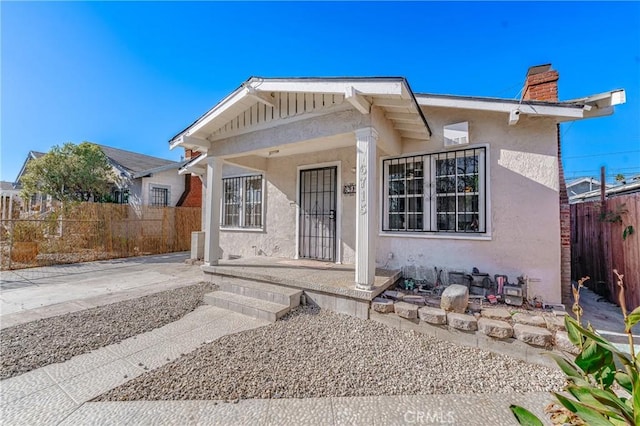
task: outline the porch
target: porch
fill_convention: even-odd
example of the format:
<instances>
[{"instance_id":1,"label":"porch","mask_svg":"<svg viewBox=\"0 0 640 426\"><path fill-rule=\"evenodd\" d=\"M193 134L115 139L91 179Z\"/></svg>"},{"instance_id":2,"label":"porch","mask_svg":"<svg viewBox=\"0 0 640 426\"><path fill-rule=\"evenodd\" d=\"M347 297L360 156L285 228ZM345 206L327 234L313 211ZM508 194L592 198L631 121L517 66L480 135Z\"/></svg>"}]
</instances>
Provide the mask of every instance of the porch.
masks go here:
<instances>
[{"instance_id":1,"label":"porch","mask_svg":"<svg viewBox=\"0 0 640 426\"><path fill-rule=\"evenodd\" d=\"M355 266L316 261L275 257L258 256L231 260L219 260L218 265L203 265L202 269L209 281L220 285L221 290L242 296L269 301L270 298L256 295L276 286L284 290L297 290L297 294L303 293L307 302L315 304L324 309L361 318L368 319L370 301L394 284L401 276L401 270L376 269L374 283L371 290L357 289L354 285ZM239 297L238 304L245 297Z\"/></svg>"}]
</instances>

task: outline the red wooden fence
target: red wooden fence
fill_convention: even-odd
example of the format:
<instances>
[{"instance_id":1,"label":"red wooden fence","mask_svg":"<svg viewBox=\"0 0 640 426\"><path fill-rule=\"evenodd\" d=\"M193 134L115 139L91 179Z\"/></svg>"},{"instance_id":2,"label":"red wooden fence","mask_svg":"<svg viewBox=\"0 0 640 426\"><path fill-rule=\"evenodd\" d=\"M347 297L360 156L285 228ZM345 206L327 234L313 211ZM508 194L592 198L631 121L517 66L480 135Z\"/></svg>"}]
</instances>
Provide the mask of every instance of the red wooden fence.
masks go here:
<instances>
[{"instance_id":1,"label":"red wooden fence","mask_svg":"<svg viewBox=\"0 0 640 426\"><path fill-rule=\"evenodd\" d=\"M613 271L615 269L624 276L626 306L630 310L640 305L640 193L606 199L604 215L600 201L581 203L571 205L571 228L572 278L576 280L586 275L592 278L586 285L618 304L619 291ZM633 233L624 237L625 228L628 234L632 228Z\"/></svg>"}]
</instances>

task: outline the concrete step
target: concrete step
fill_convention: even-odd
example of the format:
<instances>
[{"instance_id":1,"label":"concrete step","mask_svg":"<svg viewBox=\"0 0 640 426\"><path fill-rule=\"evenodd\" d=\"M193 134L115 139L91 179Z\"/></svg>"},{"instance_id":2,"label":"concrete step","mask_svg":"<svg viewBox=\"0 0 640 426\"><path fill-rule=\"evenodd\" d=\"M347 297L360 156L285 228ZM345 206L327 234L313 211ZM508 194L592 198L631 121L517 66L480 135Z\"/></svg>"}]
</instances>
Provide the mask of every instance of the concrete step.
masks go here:
<instances>
[{"instance_id":1,"label":"concrete step","mask_svg":"<svg viewBox=\"0 0 640 426\"><path fill-rule=\"evenodd\" d=\"M272 322L276 321L291 310L289 306L262 300L233 293L219 290L214 292L209 293L204 296L205 303L221 308L226 309L246 315L255 318L263 319Z\"/></svg>"},{"instance_id":2,"label":"concrete step","mask_svg":"<svg viewBox=\"0 0 640 426\"><path fill-rule=\"evenodd\" d=\"M302 294L302 290L267 283L263 282L231 277L227 277L221 276L214 281L219 285L220 290L227 292L236 294L282 305L288 306L294 308L300 304L300 298Z\"/></svg>"}]
</instances>

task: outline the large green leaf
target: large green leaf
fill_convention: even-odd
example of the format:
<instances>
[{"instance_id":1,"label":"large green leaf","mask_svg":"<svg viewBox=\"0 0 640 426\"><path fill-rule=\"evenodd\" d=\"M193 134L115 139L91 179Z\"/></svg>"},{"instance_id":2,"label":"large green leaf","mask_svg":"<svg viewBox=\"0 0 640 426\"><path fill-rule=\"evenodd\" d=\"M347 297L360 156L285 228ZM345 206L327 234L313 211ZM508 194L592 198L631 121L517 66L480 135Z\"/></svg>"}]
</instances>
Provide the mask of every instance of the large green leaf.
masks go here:
<instances>
[{"instance_id":1,"label":"large green leaf","mask_svg":"<svg viewBox=\"0 0 640 426\"><path fill-rule=\"evenodd\" d=\"M620 398L613 392L591 387L591 388L582 387L577 393L571 392L577 399L593 408L610 417L619 417L630 422L633 422L633 410L626 404L625 400ZM586 392L590 394L590 396L585 396ZM593 400L598 401L593 404ZM581 395L577 397L576 394ZM605 406L610 408L601 407Z\"/></svg>"},{"instance_id":2,"label":"large green leaf","mask_svg":"<svg viewBox=\"0 0 640 426\"><path fill-rule=\"evenodd\" d=\"M607 365L612 364L612 357L611 352L597 344L593 339L587 339L580 354L576 357L575 362L585 373L592 374L598 371Z\"/></svg>"},{"instance_id":3,"label":"large green leaf","mask_svg":"<svg viewBox=\"0 0 640 426\"><path fill-rule=\"evenodd\" d=\"M607 418L596 410L578 401L573 401L558 393L554 393L554 394L560 403L575 414L589 425L604 425L611 424Z\"/></svg>"},{"instance_id":4,"label":"large green leaf","mask_svg":"<svg viewBox=\"0 0 640 426\"><path fill-rule=\"evenodd\" d=\"M632 396L633 402L634 424L640 425L640 378L637 374L633 383L633 391Z\"/></svg>"},{"instance_id":5,"label":"large green leaf","mask_svg":"<svg viewBox=\"0 0 640 426\"><path fill-rule=\"evenodd\" d=\"M565 319L564 321L566 330L567 330L568 337L572 344L577 347L581 347L583 339L577 327L576 328L577 321L573 320L573 318L568 315L565 315Z\"/></svg>"},{"instance_id":6,"label":"large green leaf","mask_svg":"<svg viewBox=\"0 0 640 426\"><path fill-rule=\"evenodd\" d=\"M568 376L574 378L579 378L581 379L585 376L581 369L572 362L563 357L559 355L554 353L549 352L545 353L552 358L563 372Z\"/></svg>"},{"instance_id":7,"label":"large green leaf","mask_svg":"<svg viewBox=\"0 0 640 426\"><path fill-rule=\"evenodd\" d=\"M625 322L625 331L628 332L630 331L632 327L636 325L640 320L640 306L636 308L626 317Z\"/></svg>"},{"instance_id":8,"label":"large green leaf","mask_svg":"<svg viewBox=\"0 0 640 426\"><path fill-rule=\"evenodd\" d=\"M630 393L631 393L633 389L632 382L628 374L621 371L619 371L615 373L615 379L618 384Z\"/></svg>"},{"instance_id":9,"label":"large green leaf","mask_svg":"<svg viewBox=\"0 0 640 426\"><path fill-rule=\"evenodd\" d=\"M616 355L625 366L633 366L634 364L627 356L627 355L616 348L612 345L605 339L598 335L596 333L586 329L578 324L576 320L567 316L565 319L566 323L571 324L571 326L577 328L575 329L585 336L593 340L597 344L603 348L611 352Z\"/></svg>"},{"instance_id":10,"label":"large green leaf","mask_svg":"<svg viewBox=\"0 0 640 426\"><path fill-rule=\"evenodd\" d=\"M522 407L515 405L511 405L510 408L520 425L529 426L544 426L542 422L532 413L526 409Z\"/></svg>"}]
</instances>

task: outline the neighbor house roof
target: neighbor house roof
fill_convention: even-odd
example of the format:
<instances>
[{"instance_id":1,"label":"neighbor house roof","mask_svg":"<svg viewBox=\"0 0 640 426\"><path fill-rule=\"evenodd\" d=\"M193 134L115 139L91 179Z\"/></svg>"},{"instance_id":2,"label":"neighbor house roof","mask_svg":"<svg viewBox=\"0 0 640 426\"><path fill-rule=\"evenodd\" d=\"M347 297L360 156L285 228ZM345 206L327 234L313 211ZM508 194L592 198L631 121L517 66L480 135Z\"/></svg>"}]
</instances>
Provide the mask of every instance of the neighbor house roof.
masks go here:
<instances>
[{"instance_id":1,"label":"neighbor house roof","mask_svg":"<svg viewBox=\"0 0 640 426\"><path fill-rule=\"evenodd\" d=\"M97 144L112 163L114 163L134 175L143 172L164 167L171 168L178 168L182 163L143 154L135 152L98 144Z\"/></svg>"},{"instance_id":2,"label":"neighbor house roof","mask_svg":"<svg viewBox=\"0 0 640 426\"><path fill-rule=\"evenodd\" d=\"M630 182L614 186L608 185L605 191L605 195L608 199L610 197L640 192L640 178L635 179L633 177ZM587 201L598 200L601 196L601 189L596 190L574 195L569 198L570 203L577 203Z\"/></svg>"}]
</instances>

